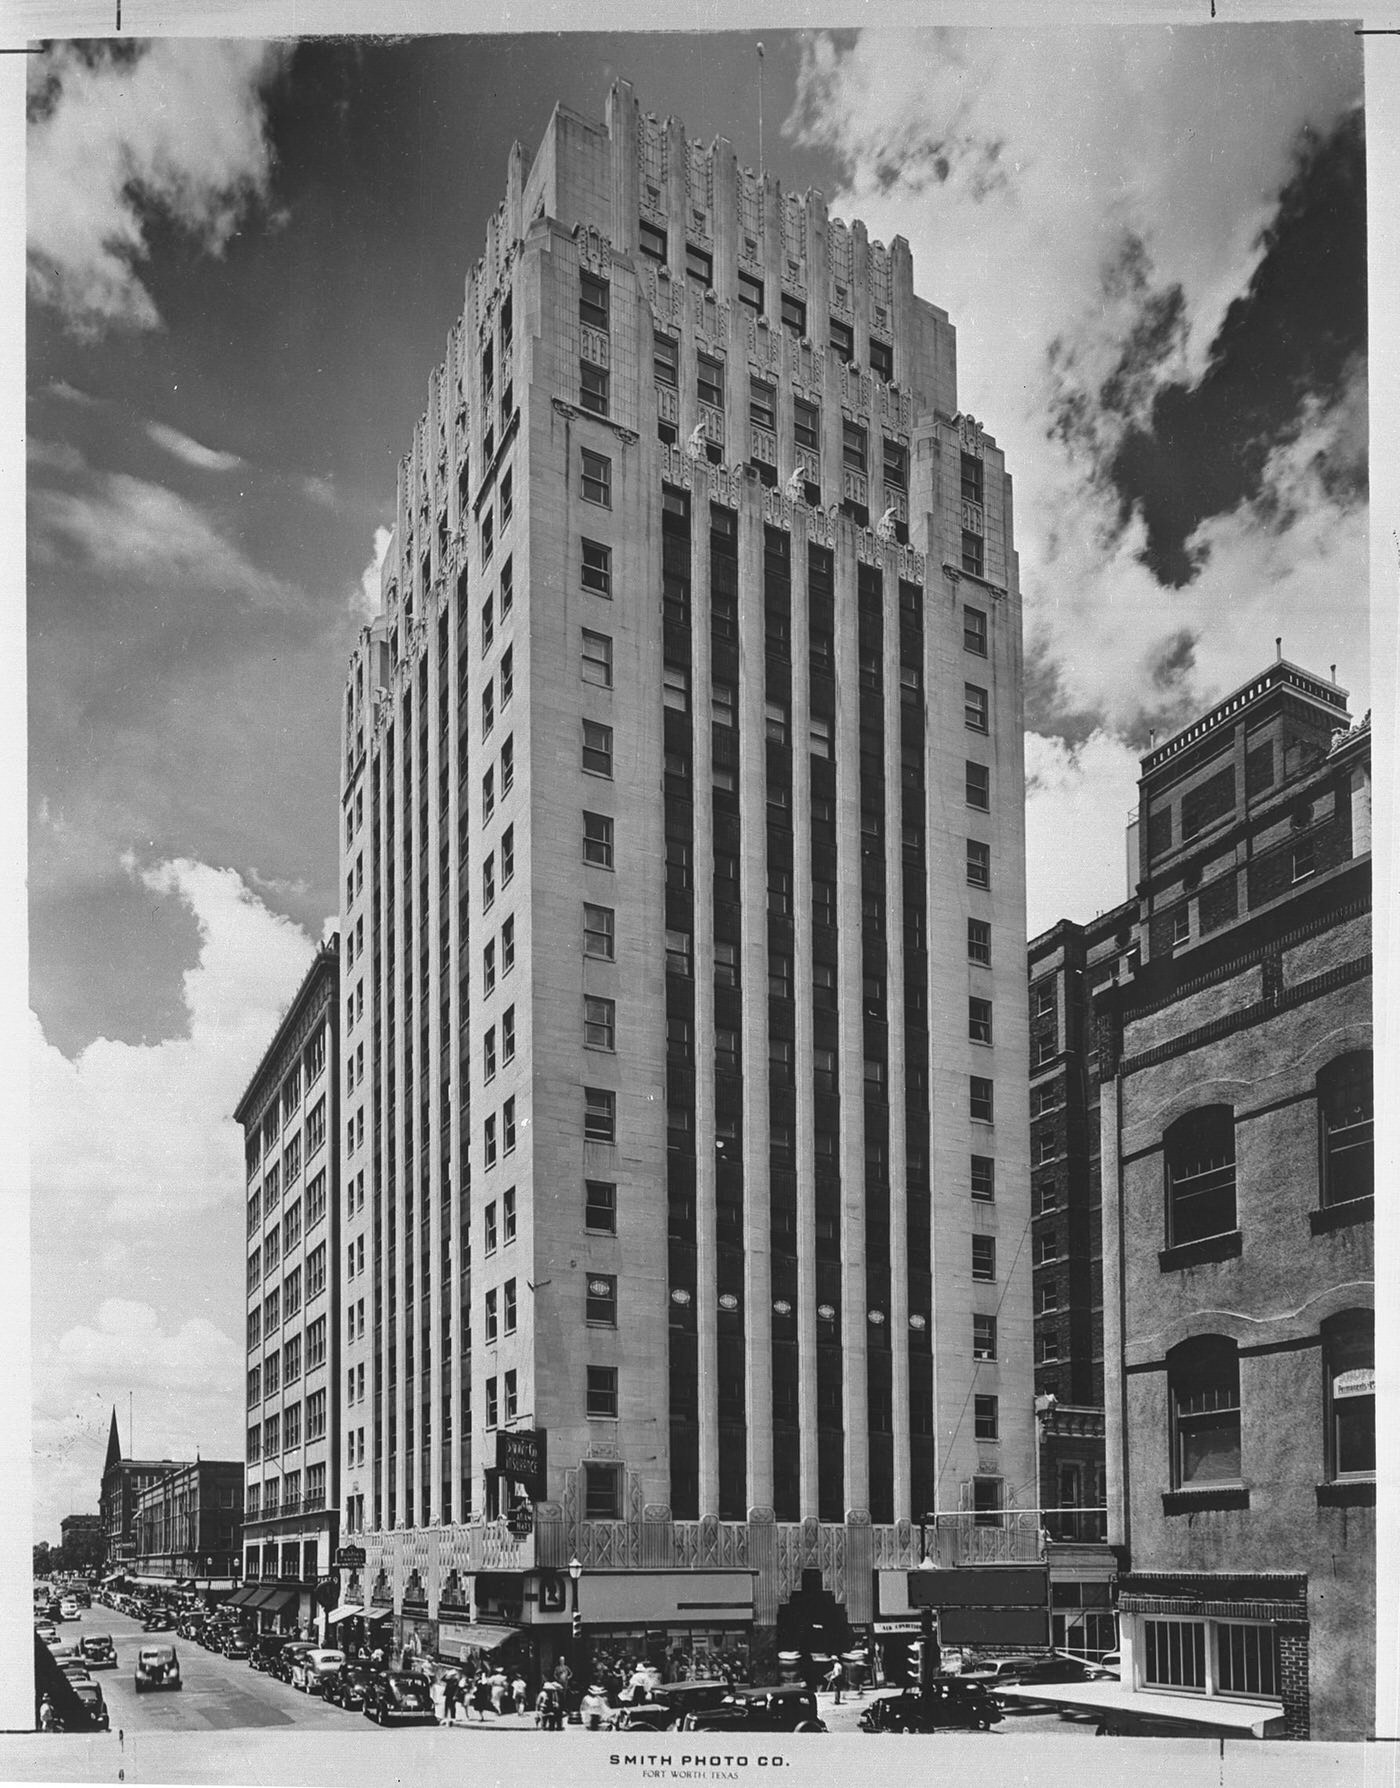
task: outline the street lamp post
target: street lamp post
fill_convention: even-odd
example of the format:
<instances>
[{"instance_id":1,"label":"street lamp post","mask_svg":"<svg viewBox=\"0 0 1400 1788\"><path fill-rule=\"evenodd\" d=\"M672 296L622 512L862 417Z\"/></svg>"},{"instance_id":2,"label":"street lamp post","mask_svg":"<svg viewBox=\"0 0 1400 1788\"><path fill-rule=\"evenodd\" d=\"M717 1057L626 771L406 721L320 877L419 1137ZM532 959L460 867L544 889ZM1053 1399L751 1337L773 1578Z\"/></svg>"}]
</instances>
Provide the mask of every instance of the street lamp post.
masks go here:
<instances>
[{"instance_id":1,"label":"street lamp post","mask_svg":"<svg viewBox=\"0 0 1400 1788\"><path fill-rule=\"evenodd\" d=\"M935 1676L938 1670L941 1658L935 1627L934 1609L926 1588L921 1604L921 1632L919 1646L919 1686L922 1697L927 1702L932 1696ZM932 1517L925 1515L920 1519L920 1571L931 1573L937 1570L937 1563L928 1550L927 1531Z\"/></svg>"},{"instance_id":2,"label":"street lamp post","mask_svg":"<svg viewBox=\"0 0 1400 1788\"><path fill-rule=\"evenodd\" d=\"M569 1562L568 1571L572 1586L572 1646L573 1667L578 1680L575 1686L580 1696L585 1690L584 1669L583 1624L579 1604L579 1586L584 1567L576 1553Z\"/></svg>"}]
</instances>

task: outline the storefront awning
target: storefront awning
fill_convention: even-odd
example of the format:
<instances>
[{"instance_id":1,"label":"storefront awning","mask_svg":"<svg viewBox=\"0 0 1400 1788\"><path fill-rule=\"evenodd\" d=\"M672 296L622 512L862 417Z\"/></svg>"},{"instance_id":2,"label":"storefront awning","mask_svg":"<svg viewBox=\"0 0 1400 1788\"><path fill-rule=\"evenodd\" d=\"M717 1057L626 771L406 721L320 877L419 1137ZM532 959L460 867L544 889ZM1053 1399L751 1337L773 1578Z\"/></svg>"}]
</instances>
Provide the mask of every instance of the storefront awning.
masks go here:
<instances>
[{"instance_id":1,"label":"storefront awning","mask_svg":"<svg viewBox=\"0 0 1400 1788\"><path fill-rule=\"evenodd\" d=\"M225 1603L225 1607L247 1607L251 1605L255 1596L259 1593L259 1585L247 1585L235 1590Z\"/></svg>"},{"instance_id":2,"label":"storefront awning","mask_svg":"<svg viewBox=\"0 0 1400 1788\"><path fill-rule=\"evenodd\" d=\"M439 1649L446 1650L449 1644L454 1651L481 1650L495 1650L524 1630L512 1625L458 1623L442 1620L439 1624Z\"/></svg>"},{"instance_id":3,"label":"storefront awning","mask_svg":"<svg viewBox=\"0 0 1400 1788\"><path fill-rule=\"evenodd\" d=\"M100 1584L105 1585L122 1580L126 1574L124 1571L116 1571L101 1577Z\"/></svg>"},{"instance_id":4,"label":"storefront awning","mask_svg":"<svg viewBox=\"0 0 1400 1788\"><path fill-rule=\"evenodd\" d=\"M335 1607L330 1611L327 1617L329 1624L335 1624L343 1620L361 1615L364 1611L360 1605L347 1603Z\"/></svg>"},{"instance_id":5,"label":"storefront awning","mask_svg":"<svg viewBox=\"0 0 1400 1788\"><path fill-rule=\"evenodd\" d=\"M995 1698L1076 1708L1129 1719L1136 1718L1219 1728L1221 1732L1258 1737L1281 1736L1284 1710L1281 1702L1135 1690L1119 1682L1109 1680L1071 1684L997 1685Z\"/></svg>"},{"instance_id":6,"label":"storefront awning","mask_svg":"<svg viewBox=\"0 0 1400 1788\"><path fill-rule=\"evenodd\" d=\"M370 1624L377 1624L393 1618L393 1610L391 1606L371 1606L365 1610L366 1621Z\"/></svg>"},{"instance_id":7,"label":"storefront awning","mask_svg":"<svg viewBox=\"0 0 1400 1788\"><path fill-rule=\"evenodd\" d=\"M259 1610L273 1614L281 1614L296 1608L299 1598L298 1593L295 1589L271 1588L259 1592L259 1600L254 1604Z\"/></svg>"}]
</instances>

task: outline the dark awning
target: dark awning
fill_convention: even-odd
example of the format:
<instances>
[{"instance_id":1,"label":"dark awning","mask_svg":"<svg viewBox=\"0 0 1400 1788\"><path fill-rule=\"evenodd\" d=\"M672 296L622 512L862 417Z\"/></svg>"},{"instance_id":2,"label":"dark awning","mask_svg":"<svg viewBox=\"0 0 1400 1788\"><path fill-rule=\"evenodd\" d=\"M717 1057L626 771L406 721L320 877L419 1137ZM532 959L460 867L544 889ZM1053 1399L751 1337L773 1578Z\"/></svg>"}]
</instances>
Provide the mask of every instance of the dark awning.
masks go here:
<instances>
[{"instance_id":1,"label":"dark awning","mask_svg":"<svg viewBox=\"0 0 1400 1788\"><path fill-rule=\"evenodd\" d=\"M235 1608L248 1606L257 1591L256 1586L250 1585L236 1589L223 1606Z\"/></svg>"},{"instance_id":2,"label":"dark awning","mask_svg":"<svg viewBox=\"0 0 1400 1788\"><path fill-rule=\"evenodd\" d=\"M272 1614L282 1614L296 1608L299 1598L298 1591L294 1589L275 1588L264 1592L264 1598L259 1605L262 1610Z\"/></svg>"}]
</instances>

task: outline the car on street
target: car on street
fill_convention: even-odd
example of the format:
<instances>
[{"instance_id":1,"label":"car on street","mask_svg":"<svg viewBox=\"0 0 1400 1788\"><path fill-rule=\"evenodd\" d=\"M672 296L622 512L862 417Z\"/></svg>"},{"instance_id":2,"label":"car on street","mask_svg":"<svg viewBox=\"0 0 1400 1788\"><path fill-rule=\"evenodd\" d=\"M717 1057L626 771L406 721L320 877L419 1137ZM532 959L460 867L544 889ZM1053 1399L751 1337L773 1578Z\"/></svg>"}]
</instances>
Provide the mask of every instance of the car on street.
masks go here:
<instances>
[{"instance_id":1,"label":"car on street","mask_svg":"<svg viewBox=\"0 0 1400 1788\"><path fill-rule=\"evenodd\" d=\"M824 1732L829 1730L820 1718L814 1691L799 1684L771 1687L747 1686L735 1687L716 1705L689 1713L684 1717L682 1730L777 1732Z\"/></svg>"},{"instance_id":2,"label":"car on street","mask_svg":"<svg viewBox=\"0 0 1400 1788\"><path fill-rule=\"evenodd\" d=\"M367 1686L375 1674L367 1666L355 1663L347 1663L344 1667L326 1679L321 1693L325 1703L350 1711L362 1710Z\"/></svg>"},{"instance_id":3,"label":"car on street","mask_svg":"<svg viewBox=\"0 0 1400 1788\"><path fill-rule=\"evenodd\" d=\"M372 1677L367 1683L362 1709L365 1716L376 1723L410 1723L437 1724L428 1677L415 1673L391 1672Z\"/></svg>"},{"instance_id":4,"label":"car on street","mask_svg":"<svg viewBox=\"0 0 1400 1788\"><path fill-rule=\"evenodd\" d=\"M135 1690L138 1694L147 1688L180 1690L181 1680L178 1656L173 1645L142 1645L138 1651L135 1669Z\"/></svg>"},{"instance_id":5,"label":"car on street","mask_svg":"<svg viewBox=\"0 0 1400 1788\"><path fill-rule=\"evenodd\" d=\"M117 1659L115 1645L110 1635L102 1634L84 1635L79 1647L82 1656L91 1668L117 1668Z\"/></svg>"},{"instance_id":6,"label":"car on street","mask_svg":"<svg viewBox=\"0 0 1400 1788\"><path fill-rule=\"evenodd\" d=\"M86 1664L80 1655L75 1655L61 1663L60 1668L64 1674L74 1681L91 1680Z\"/></svg>"},{"instance_id":7,"label":"car on street","mask_svg":"<svg viewBox=\"0 0 1400 1788\"><path fill-rule=\"evenodd\" d=\"M311 1695L321 1694L327 1680L339 1672L346 1662L346 1654L341 1650L329 1648L314 1648L299 1653L292 1666L290 1680L291 1686Z\"/></svg>"},{"instance_id":8,"label":"car on street","mask_svg":"<svg viewBox=\"0 0 1400 1788\"><path fill-rule=\"evenodd\" d=\"M693 1680L657 1687L630 1703L624 1703L618 1710L614 1726L619 1730L637 1730L658 1731L678 1729L687 1714L717 1705L730 1693L730 1684L722 1678Z\"/></svg>"},{"instance_id":9,"label":"car on street","mask_svg":"<svg viewBox=\"0 0 1400 1788\"><path fill-rule=\"evenodd\" d=\"M988 1730L1004 1717L999 1707L982 1683L934 1679L926 1693L917 1688L908 1688L895 1694L872 1699L858 1720L861 1730L870 1733L925 1733L944 1728Z\"/></svg>"},{"instance_id":10,"label":"car on street","mask_svg":"<svg viewBox=\"0 0 1400 1788\"><path fill-rule=\"evenodd\" d=\"M290 1640L280 1649L273 1660L269 1673L281 1681L290 1683L297 1658L303 1652L316 1649L311 1642Z\"/></svg>"},{"instance_id":11,"label":"car on street","mask_svg":"<svg viewBox=\"0 0 1400 1788\"><path fill-rule=\"evenodd\" d=\"M278 1655L286 1643L284 1636L274 1634L264 1634L253 1639L251 1643L249 1662L252 1669L262 1672L270 1671Z\"/></svg>"},{"instance_id":12,"label":"car on street","mask_svg":"<svg viewBox=\"0 0 1400 1788\"><path fill-rule=\"evenodd\" d=\"M35 1622L36 1635L47 1644L51 1646L57 1643L57 1630L53 1623L45 1618Z\"/></svg>"},{"instance_id":13,"label":"car on street","mask_svg":"<svg viewBox=\"0 0 1400 1788\"><path fill-rule=\"evenodd\" d=\"M152 1613L146 1617L142 1624L143 1631L153 1632L174 1631L175 1622L169 1613L162 1611Z\"/></svg>"},{"instance_id":14,"label":"car on street","mask_svg":"<svg viewBox=\"0 0 1400 1788\"><path fill-rule=\"evenodd\" d=\"M1121 1679L1121 1653L1115 1650L1103 1654L1097 1661L1095 1668L1097 1679Z\"/></svg>"},{"instance_id":15,"label":"car on street","mask_svg":"<svg viewBox=\"0 0 1400 1788\"><path fill-rule=\"evenodd\" d=\"M81 1611L76 1600L71 1597L64 1597L59 1604L62 1618L66 1620L77 1620L81 1618Z\"/></svg>"},{"instance_id":16,"label":"car on street","mask_svg":"<svg viewBox=\"0 0 1400 1788\"><path fill-rule=\"evenodd\" d=\"M103 1731L110 1730L110 1718L101 1687L95 1682L89 1679L84 1681L78 1681L73 1684L74 1690L87 1713L93 1729Z\"/></svg>"},{"instance_id":17,"label":"car on street","mask_svg":"<svg viewBox=\"0 0 1400 1788\"><path fill-rule=\"evenodd\" d=\"M247 1639L241 1631L233 1630L224 1635L220 1649L225 1657L234 1660L244 1660L249 1657L251 1648Z\"/></svg>"}]
</instances>

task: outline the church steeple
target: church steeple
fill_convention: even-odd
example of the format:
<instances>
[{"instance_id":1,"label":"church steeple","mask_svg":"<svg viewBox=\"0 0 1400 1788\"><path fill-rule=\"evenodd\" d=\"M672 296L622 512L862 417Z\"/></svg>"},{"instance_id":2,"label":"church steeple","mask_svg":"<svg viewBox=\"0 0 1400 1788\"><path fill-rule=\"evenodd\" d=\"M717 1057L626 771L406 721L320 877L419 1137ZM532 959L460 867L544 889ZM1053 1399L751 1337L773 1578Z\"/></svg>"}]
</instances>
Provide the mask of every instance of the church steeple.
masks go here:
<instances>
[{"instance_id":1,"label":"church steeple","mask_svg":"<svg viewBox=\"0 0 1400 1788\"><path fill-rule=\"evenodd\" d=\"M107 1452L104 1467L104 1474L122 1459L119 1436L116 1411L114 1405L111 1420Z\"/></svg>"}]
</instances>

